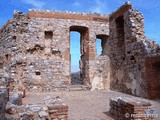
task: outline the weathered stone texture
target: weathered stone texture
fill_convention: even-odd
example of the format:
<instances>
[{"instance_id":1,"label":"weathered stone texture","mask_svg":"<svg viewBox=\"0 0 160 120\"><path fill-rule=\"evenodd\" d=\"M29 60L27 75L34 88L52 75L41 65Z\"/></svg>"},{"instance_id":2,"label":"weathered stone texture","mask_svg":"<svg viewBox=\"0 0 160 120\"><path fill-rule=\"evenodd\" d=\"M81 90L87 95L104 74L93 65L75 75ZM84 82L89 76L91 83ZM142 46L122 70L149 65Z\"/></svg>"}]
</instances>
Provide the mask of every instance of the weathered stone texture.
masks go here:
<instances>
[{"instance_id":1,"label":"weathered stone texture","mask_svg":"<svg viewBox=\"0 0 160 120\"><path fill-rule=\"evenodd\" d=\"M151 104L147 102L135 99L133 99L125 97L116 97L118 98L114 98L110 99L110 112L111 116L115 119L113 120L154 120L154 113L152 113L152 109L150 109Z\"/></svg>"},{"instance_id":2,"label":"weathered stone texture","mask_svg":"<svg viewBox=\"0 0 160 120\"><path fill-rule=\"evenodd\" d=\"M22 97L26 97L22 88L18 89L17 87L16 89L12 86L11 82L14 82L10 79L12 78L7 78L7 74L2 70L0 72L0 120L58 120L56 119L63 120L68 120L68 106L64 104L60 98L60 97L57 96L56 98L48 97L45 98L44 103L45 104L34 104L22 105ZM21 91L18 91L19 90Z\"/></svg>"},{"instance_id":3,"label":"weathered stone texture","mask_svg":"<svg viewBox=\"0 0 160 120\"><path fill-rule=\"evenodd\" d=\"M22 94L21 94L17 92L10 92L9 95L9 101L11 104L18 105L22 105Z\"/></svg>"},{"instance_id":4,"label":"weathered stone texture","mask_svg":"<svg viewBox=\"0 0 160 120\"><path fill-rule=\"evenodd\" d=\"M147 66L147 58L154 57L160 55L160 47L154 41L147 39L144 33L144 19L143 14L136 10L133 10L131 5L128 1L116 11L109 15L104 15L68 12L61 12L45 10L31 10L26 14L19 12L15 12L13 18L5 26L1 28L0 35L1 40L0 45L1 58L0 63L8 74L14 81L15 86L19 86L26 89L27 91L42 92L68 90L68 87L71 83L71 73L70 69L71 65L70 44L70 31L76 31L81 34L80 47L81 54L80 59L80 80L83 84L88 86L91 90L98 89L108 89L108 88L130 94L143 97L149 97L149 81L147 78L148 71ZM96 55L96 40L98 37L102 42L102 53L100 56ZM157 80L153 80L155 84Z\"/></svg>"},{"instance_id":5,"label":"weathered stone texture","mask_svg":"<svg viewBox=\"0 0 160 120\"><path fill-rule=\"evenodd\" d=\"M67 15L73 17L74 13L59 13L51 11L37 11L31 10L28 14L24 14L19 12L15 12L13 20L15 24L10 24L11 28L11 36L9 40L15 43L8 42L11 46L7 48L5 46L4 50L7 49L9 50L8 53L3 53L3 56L8 56L4 58L8 63L8 69L10 70L10 74L15 80L17 84L24 85L27 90L32 91L45 91L66 90L70 82L70 37L70 31L76 31L80 32L82 37L81 42L81 78L84 82L84 84L90 84L95 75L92 71L92 69L96 69L96 66L92 66L89 64L94 64L98 59L96 61L96 48L95 44L96 40L96 35L102 34L107 35L109 34L108 23L108 18L103 16L94 15L90 15L92 19L88 20L85 14L81 14L77 15L85 20L79 20L79 17L71 19L63 17ZM48 14L52 15L55 18L49 18ZM61 16L62 18L57 17L53 15ZM103 18L103 22L99 20ZM8 40L8 38L4 38L4 40ZM2 43L4 45L6 41Z\"/></svg>"},{"instance_id":6,"label":"weathered stone texture","mask_svg":"<svg viewBox=\"0 0 160 120\"><path fill-rule=\"evenodd\" d=\"M146 76L148 87L148 95L150 99L159 99L160 97L160 79L159 81L160 77L160 72L159 74L160 70L160 56L153 56L151 57L147 57L146 60L146 67L147 65L146 70Z\"/></svg>"},{"instance_id":7,"label":"weathered stone texture","mask_svg":"<svg viewBox=\"0 0 160 120\"><path fill-rule=\"evenodd\" d=\"M92 79L91 86L92 86L91 90L95 90L95 89L99 90L104 89L109 89L110 87L110 64L109 57L105 55L103 55L105 56L101 55L97 57L96 63L91 64L90 66L94 66L93 67L91 70L92 74L94 75Z\"/></svg>"},{"instance_id":8,"label":"weathered stone texture","mask_svg":"<svg viewBox=\"0 0 160 120\"><path fill-rule=\"evenodd\" d=\"M154 48L155 50L154 44L150 44L146 42L147 40L144 33L144 19L142 13L141 13L136 10L129 9L125 9L127 11L124 11L123 15L119 10L111 15L110 28L110 36L109 41L111 48L110 58L111 64L111 89L121 91L125 93L132 94L137 96L148 97L148 85L146 77L146 68L149 66L146 66L145 59L148 54L155 53ZM130 4L122 6L122 7L131 8L127 6L131 6ZM150 47L150 53L146 50ZM113 17L115 13L116 13L116 17ZM120 12L119 14L118 16L118 12Z\"/></svg>"},{"instance_id":9,"label":"weathered stone texture","mask_svg":"<svg viewBox=\"0 0 160 120\"><path fill-rule=\"evenodd\" d=\"M7 98L8 94L6 93L8 93L6 89L1 89L0 92L0 119L4 120L5 116L5 110L7 102Z\"/></svg>"},{"instance_id":10,"label":"weathered stone texture","mask_svg":"<svg viewBox=\"0 0 160 120\"><path fill-rule=\"evenodd\" d=\"M5 113L6 120L38 120L68 120L68 106L63 103L60 99L54 99L50 97L47 97L45 100L45 104L30 104L18 106L14 104L8 103L7 102L6 111L6 115Z\"/></svg>"}]
</instances>

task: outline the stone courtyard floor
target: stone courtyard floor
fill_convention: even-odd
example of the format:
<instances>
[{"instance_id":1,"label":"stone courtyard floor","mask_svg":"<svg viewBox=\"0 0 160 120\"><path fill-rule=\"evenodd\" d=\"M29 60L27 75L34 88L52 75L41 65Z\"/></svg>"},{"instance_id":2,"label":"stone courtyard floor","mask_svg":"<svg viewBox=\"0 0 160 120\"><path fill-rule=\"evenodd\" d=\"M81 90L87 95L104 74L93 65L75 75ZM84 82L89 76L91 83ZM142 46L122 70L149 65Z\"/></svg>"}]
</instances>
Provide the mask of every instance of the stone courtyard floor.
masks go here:
<instances>
[{"instance_id":1,"label":"stone courtyard floor","mask_svg":"<svg viewBox=\"0 0 160 120\"><path fill-rule=\"evenodd\" d=\"M79 91L61 92L42 93L27 93L25 98L23 98L23 104L34 104L43 103L44 98L47 96L51 96L53 97L60 96L60 97L65 104L69 106L69 120L113 120L110 116L109 118L108 112L110 107L109 106L109 100L110 98L119 97L125 96L131 98L136 98L136 97L118 92L113 91L109 90L101 90L99 91ZM160 120L160 100L154 100L154 101L140 98L142 99L141 100L147 101L151 103L152 104L151 108L153 108L158 116L155 120ZM137 98L139 99L138 96Z\"/></svg>"}]
</instances>

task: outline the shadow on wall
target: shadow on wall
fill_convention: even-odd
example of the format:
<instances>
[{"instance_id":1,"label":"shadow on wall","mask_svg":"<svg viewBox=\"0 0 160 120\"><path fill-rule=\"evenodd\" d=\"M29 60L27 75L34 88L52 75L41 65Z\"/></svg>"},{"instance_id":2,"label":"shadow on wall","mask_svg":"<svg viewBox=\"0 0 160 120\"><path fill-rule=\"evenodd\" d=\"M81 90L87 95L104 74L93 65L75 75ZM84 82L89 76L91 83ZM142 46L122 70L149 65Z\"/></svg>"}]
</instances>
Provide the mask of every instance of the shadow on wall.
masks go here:
<instances>
[{"instance_id":1,"label":"shadow on wall","mask_svg":"<svg viewBox=\"0 0 160 120\"><path fill-rule=\"evenodd\" d=\"M80 72L73 72L75 73L71 73L71 84L74 85L82 85L83 82L80 78Z\"/></svg>"},{"instance_id":2,"label":"shadow on wall","mask_svg":"<svg viewBox=\"0 0 160 120\"><path fill-rule=\"evenodd\" d=\"M153 56L155 57L150 57L146 58L146 64L147 68L146 69L147 80L148 88L148 94L150 99L160 99L160 56Z\"/></svg>"}]
</instances>

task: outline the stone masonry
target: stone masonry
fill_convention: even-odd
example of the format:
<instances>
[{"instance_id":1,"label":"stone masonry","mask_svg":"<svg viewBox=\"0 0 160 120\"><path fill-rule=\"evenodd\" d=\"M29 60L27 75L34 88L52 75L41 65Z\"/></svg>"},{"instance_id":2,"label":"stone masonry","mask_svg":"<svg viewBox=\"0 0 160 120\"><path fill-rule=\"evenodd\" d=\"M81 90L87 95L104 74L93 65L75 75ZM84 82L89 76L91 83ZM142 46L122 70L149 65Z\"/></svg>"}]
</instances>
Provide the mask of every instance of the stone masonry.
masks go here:
<instances>
[{"instance_id":1,"label":"stone masonry","mask_svg":"<svg viewBox=\"0 0 160 120\"><path fill-rule=\"evenodd\" d=\"M151 83L153 84L158 84L156 75L152 75L152 80L147 77L150 74L149 71L151 69L146 63L150 57L156 56L160 56L159 47L160 46L151 40L149 40L145 37L144 30L144 19L142 13L136 10L132 10L131 8L131 4L126 4L121 7L115 12L110 15L110 34L109 36L110 54L109 56L111 64L110 63L111 69L111 74L110 78L111 82L111 89L117 90L126 93L148 98L154 98L150 96L150 91L154 88L149 84ZM157 63L160 63L160 61L155 57ZM157 85L156 90L157 92L159 89L158 85ZM160 73L155 69L154 70L158 73L156 74ZM159 98L158 96L157 94L157 98ZM158 70L158 65L157 68Z\"/></svg>"},{"instance_id":2,"label":"stone masonry","mask_svg":"<svg viewBox=\"0 0 160 120\"><path fill-rule=\"evenodd\" d=\"M110 112L111 116L115 119L113 120L154 120L154 117L156 117L154 114L154 110L153 110L150 108L151 104L145 101L137 100L138 99L133 99L125 97L118 97L110 99Z\"/></svg>"},{"instance_id":3,"label":"stone masonry","mask_svg":"<svg viewBox=\"0 0 160 120\"><path fill-rule=\"evenodd\" d=\"M0 118L3 120L5 119L5 109L7 102L7 91L4 89L0 91Z\"/></svg>"},{"instance_id":4,"label":"stone masonry","mask_svg":"<svg viewBox=\"0 0 160 120\"><path fill-rule=\"evenodd\" d=\"M46 96L44 100L44 104L22 104L22 98L25 97L25 93L23 89L20 86L19 90L17 87L13 87L13 86L11 83L13 82L11 78L9 78L7 74L2 70L0 72L0 120L41 120L68 120L68 106L62 102L61 98L58 96L55 98L48 96Z\"/></svg>"},{"instance_id":5,"label":"stone masonry","mask_svg":"<svg viewBox=\"0 0 160 120\"><path fill-rule=\"evenodd\" d=\"M49 96L45 98L44 103L45 104L30 104L18 106L14 104L12 104L8 102L6 107L5 120L37 120L68 120L68 106L63 103L60 98L57 97L56 99L53 98Z\"/></svg>"},{"instance_id":6,"label":"stone masonry","mask_svg":"<svg viewBox=\"0 0 160 120\"><path fill-rule=\"evenodd\" d=\"M80 70L80 79L84 85L88 85L91 90L100 89L106 89L110 88L113 90L120 91L124 93L130 94L147 98L160 98L159 96L151 95L154 91L154 94L160 94L160 86L158 84L159 75L160 53L159 45L153 41L146 38L144 32L144 19L143 14L136 10L133 10L131 3L127 2L117 10L109 15L91 14L86 13L64 12L45 10L29 10L29 12L25 14L21 12L15 11L12 19L11 19L0 29L0 65L8 74L10 78L14 79L14 86L20 86L28 91L37 92L45 92L67 90L71 84L71 73L70 66L71 68L70 51L70 32L75 31L79 32L81 36L80 44L81 58L79 62ZM101 39L102 52L100 56L96 55L96 38ZM152 70L152 77L147 77L149 74ZM153 85L149 84L153 82ZM150 60L155 59L157 60Z\"/></svg>"}]
</instances>

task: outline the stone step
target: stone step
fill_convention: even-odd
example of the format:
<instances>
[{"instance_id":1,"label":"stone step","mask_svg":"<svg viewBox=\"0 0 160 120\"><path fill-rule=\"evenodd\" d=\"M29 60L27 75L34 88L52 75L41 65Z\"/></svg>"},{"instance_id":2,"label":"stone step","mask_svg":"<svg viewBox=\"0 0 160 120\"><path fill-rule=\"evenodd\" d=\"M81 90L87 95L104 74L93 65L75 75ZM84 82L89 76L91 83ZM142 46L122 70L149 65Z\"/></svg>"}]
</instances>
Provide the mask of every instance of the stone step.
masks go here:
<instances>
[{"instance_id":1,"label":"stone step","mask_svg":"<svg viewBox=\"0 0 160 120\"><path fill-rule=\"evenodd\" d=\"M85 85L72 85L69 87L69 91L82 91L85 90L83 91L89 90L89 87Z\"/></svg>"}]
</instances>

